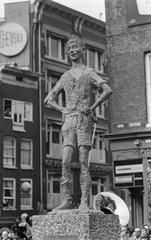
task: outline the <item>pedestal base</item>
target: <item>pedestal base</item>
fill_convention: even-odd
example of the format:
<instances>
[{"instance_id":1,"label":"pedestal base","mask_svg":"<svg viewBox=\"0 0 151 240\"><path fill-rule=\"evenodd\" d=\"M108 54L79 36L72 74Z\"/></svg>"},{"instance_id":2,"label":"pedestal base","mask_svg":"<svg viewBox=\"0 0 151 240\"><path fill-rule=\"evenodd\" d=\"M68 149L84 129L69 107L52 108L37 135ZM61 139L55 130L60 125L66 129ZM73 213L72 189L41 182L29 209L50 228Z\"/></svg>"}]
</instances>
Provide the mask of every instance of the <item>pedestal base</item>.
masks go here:
<instances>
[{"instance_id":1,"label":"pedestal base","mask_svg":"<svg viewBox=\"0 0 151 240\"><path fill-rule=\"evenodd\" d=\"M120 229L119 216L112 214L105 214L99 211L91 211L83 214L78 211L74 210L68 210L64 211L52 212L47 215L40 215L32 217L33 225L33 232L32 234L33 240L119 240L120 236Z\"/></svg>"}]
</instances>

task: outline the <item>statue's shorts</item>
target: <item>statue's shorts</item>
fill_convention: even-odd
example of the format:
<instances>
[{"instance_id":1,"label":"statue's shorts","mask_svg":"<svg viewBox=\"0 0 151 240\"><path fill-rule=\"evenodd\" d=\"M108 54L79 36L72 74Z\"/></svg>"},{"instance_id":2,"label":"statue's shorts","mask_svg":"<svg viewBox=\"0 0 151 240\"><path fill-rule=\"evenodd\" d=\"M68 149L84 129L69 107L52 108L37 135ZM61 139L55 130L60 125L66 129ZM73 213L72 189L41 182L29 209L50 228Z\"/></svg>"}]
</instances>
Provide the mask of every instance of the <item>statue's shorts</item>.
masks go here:
<instances>
[{"instance_id":1,"label":"statue's shorts","mask_svg":"<svg viewBox=\"0 0 151 240\"><path fill-rule=\"evenodd\" d=\"M72 113L66 115L64 121L62 128L63 140L63 146L71 146L74 148L76 148L76 146L86 146L91 147L92 141L92 127L93 123L91 118L83 113Z\"/></svg>"}]
</instances>

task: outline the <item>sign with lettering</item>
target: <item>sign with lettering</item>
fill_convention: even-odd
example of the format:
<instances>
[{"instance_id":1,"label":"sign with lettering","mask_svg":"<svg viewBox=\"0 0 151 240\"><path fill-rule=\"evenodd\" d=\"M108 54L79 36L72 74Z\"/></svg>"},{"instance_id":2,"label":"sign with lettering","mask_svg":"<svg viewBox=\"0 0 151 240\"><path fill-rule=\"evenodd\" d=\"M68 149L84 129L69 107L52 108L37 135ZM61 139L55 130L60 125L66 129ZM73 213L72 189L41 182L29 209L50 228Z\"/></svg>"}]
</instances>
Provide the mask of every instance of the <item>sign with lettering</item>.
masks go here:
<instances>
[{"instance_id":1,"label":"sign with lettering","mask_svg":"<svg viewBox=\"0 0 151 240\"><path fill-rule=\"evenodd\" d=\"M27 43L27 34L25 30L20 24L16 23L5 23L0 26L0 54L7 56L14 56L20 53L25 47Z\"/></svg>"}]
</instances>

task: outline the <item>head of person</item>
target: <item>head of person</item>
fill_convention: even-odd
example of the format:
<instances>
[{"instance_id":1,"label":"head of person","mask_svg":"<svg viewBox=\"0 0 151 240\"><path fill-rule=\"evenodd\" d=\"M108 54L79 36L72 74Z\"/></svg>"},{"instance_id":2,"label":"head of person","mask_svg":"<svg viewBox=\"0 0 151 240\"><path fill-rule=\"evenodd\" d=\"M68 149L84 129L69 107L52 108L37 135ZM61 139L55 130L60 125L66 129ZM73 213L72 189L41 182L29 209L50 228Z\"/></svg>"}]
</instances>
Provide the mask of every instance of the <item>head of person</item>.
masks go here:
<instances>
[{"instance_id":1,"label":"head of person","mask_svg":"<svg viewBox=\"0 0 151 240\"><path fill-rule=\"evenodd\" d=\"M28 217L28 214L27 213L23 213L22 215L21 213L21 220L22 222L26 222Z\"/></svg>"},{"instance_id":2,"label":"head of person","mask_svg":"<svg viewBox=\"0 0 151 240\"><path fill-rule=\"evenodd\" d=\"M148 240L149 239L149 235L144 227L144 225L141 230L140 239L143 240Z\"/></svg>"},{"instance_id":3,"label":"head of person","mask_svg":"<svg viewBox=\"0 0 151 240\"><path fill-rule=\"evenodd\" d=\"M5 240L6 239L7 240L8 238L8 232L7 231L3 231L2 234L2 239Z\"/></svg>"},{"instance_id":4,"label":"head of person","mask_svg":"<svg viewBox=\"0 0 151 240\"><path fill-rule=\"evenodd\" d=\"M66 50L69 57L71 61L76 61L80 59L83 61L84 60L85 48L85 44L80 36L75 34L72 34L68 41L67 40L67 45Z\"/></svg>"},{"instance_id":5,"label":"head of person","mask_svg":"<svg viewBox=\"0 0 151 240\"><path fill-rule=\"evenodd\" d=\"M136 238L137 237L139 237L141 233L141 228L140 227L136 227L134 230Z\"/></svg>"},{"instance_id":6,"label":"head of person","mask_svg":"<svg viewBox=\"0 0 151 240\"><path fill-rule=\"evenodd\" d=\"M120 236L123 237L127 234L127 226L121 226L121 229Z\"/></svg>"}]
</instances>

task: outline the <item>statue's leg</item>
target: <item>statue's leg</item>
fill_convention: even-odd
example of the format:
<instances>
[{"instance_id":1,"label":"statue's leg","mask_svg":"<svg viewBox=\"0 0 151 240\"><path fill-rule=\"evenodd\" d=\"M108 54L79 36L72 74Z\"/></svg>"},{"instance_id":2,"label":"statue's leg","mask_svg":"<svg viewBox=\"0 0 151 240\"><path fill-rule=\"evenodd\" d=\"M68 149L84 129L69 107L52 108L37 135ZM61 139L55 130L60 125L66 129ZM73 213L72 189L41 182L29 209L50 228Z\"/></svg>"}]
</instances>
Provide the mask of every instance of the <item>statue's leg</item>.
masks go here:
<instances>
[{"instance_id":1,"label":"statue's leg","mask_svg":"<svg viewBox=\"0 0 151 240\"><path fill-rule=\"evenodd\" d=\"M56 209L60 210L67 209L71 209L72 207L72 177L70 168L72 155L73 153L73 147L71 146L64 146L63 151L62 167L62 171L61 186L63 190L64 194L64 199L61 205L59 205Z\"/></svg>"},{"instance_id":2,"label":"statue's leg","mask_svg":"<svg viewBox=\"0 0 151 240\"><path fill-rule=\"evenodd\" d=\"M90 184L90 177L88 167L88 161L89 147L85 146L80 146L79 149L79 158L81 169L80 177L81 193L81 202L79 208L80 211L87 212L89 210L88 203L89 194Z\"/></svg>"}]
</instances>

